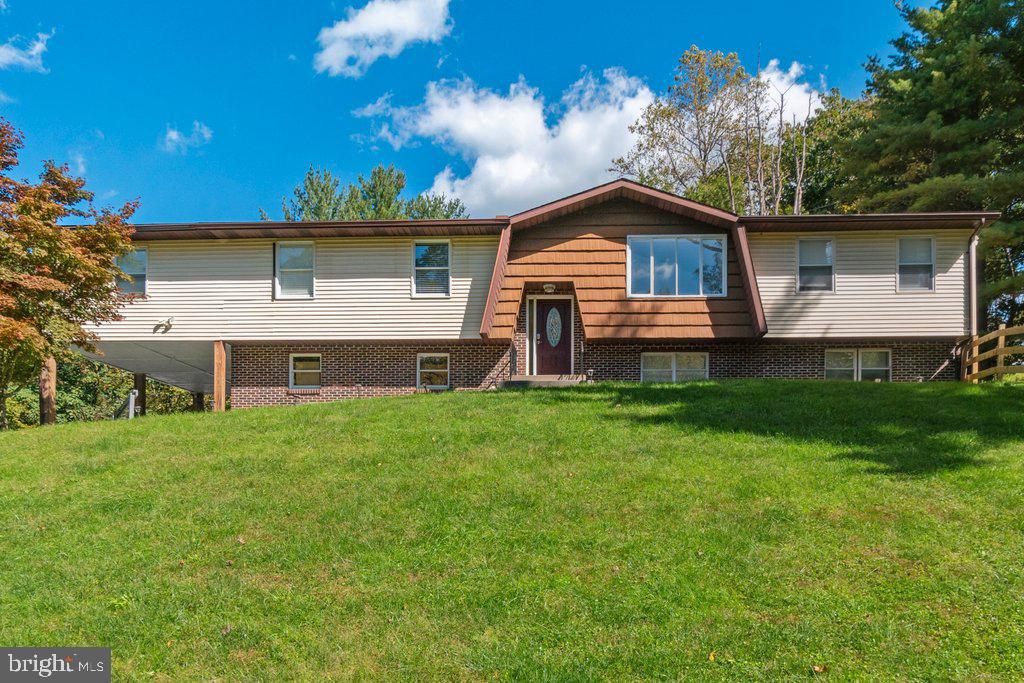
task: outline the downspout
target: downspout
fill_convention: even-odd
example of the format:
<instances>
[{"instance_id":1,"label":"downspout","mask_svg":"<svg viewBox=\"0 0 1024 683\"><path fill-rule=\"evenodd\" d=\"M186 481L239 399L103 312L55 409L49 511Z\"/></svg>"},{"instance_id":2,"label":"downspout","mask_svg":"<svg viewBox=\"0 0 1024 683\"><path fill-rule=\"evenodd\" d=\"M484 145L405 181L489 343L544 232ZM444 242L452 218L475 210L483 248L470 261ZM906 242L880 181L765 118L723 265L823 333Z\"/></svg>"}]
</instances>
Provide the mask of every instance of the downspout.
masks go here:
<instances>
[{"instance_id":1,"label":"downspout","mask_svg":"<svg viewBox=\"0 0 1024 683\"><path fill-rule=\"evenodd\" d=\"M984 224L984 218L980 222L979 229L971 236L969 244L969 274L968 278L969 292L969 332L972 338L978 335L978 291L977 283L978 279L977 256L977 247L979 240L979 233L980 229Z\"/></svg>"}]
</instances>

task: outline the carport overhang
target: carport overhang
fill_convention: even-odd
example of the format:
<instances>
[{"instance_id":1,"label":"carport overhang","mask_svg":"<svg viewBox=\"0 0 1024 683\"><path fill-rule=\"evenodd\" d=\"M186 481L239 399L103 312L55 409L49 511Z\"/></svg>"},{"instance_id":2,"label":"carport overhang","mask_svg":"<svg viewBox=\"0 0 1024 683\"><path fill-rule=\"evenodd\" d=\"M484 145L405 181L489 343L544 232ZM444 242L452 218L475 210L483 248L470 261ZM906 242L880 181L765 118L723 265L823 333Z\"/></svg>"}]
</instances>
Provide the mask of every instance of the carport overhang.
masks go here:
<instances>
[{"instance_id":1,"label":"carport overhang","mask_svg":"<svg viewBox=\"0 0 1024 683\"><path fill-rule=\"evenodd\" d=\"M214 366L215 362L215 344L210 341L148 341L101 341L96 344L97 352L81 351L87 358L137 374L144 374L157 381L195 393L212 394L215 388ZM229 346L226 350L226 362L231 363Z\"/></svg>"}]
</instances>

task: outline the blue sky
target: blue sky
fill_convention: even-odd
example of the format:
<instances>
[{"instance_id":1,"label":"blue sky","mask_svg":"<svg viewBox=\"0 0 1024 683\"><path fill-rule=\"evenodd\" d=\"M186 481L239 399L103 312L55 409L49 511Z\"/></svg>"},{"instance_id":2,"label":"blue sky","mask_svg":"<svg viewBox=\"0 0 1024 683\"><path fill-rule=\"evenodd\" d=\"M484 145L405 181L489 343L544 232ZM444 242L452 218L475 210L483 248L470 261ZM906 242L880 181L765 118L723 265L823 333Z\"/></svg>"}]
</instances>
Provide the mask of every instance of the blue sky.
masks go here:
<instances>
[{"instance_id":1,"label":"blue sky","mask_svg":"<svg viewBox=\"0 0 1024 683\"><path fill-rule=\"evenodd\" d=\"M255 220L261 206L278 215L281 201L311 164L329 168L348 181L383 161L407 171L410 191L433 189L459 192L475 216L511 213L604 180L608 162L630 142L624 127L651 97L668 86L678 56L691 45L738 53L749 68L777 60L778 82L796 82L794 93L820 89L822 81L852 96L862 91L866 56L888 52L887 42L903 29L891 0L755 2L471 2L467 0L358 0L351 2L139 2L0 0L0 111L27 135L20 174L34 176L42 158L69 162L105 205L141 198L137 222Z\"/></svg>"}]
</instances>

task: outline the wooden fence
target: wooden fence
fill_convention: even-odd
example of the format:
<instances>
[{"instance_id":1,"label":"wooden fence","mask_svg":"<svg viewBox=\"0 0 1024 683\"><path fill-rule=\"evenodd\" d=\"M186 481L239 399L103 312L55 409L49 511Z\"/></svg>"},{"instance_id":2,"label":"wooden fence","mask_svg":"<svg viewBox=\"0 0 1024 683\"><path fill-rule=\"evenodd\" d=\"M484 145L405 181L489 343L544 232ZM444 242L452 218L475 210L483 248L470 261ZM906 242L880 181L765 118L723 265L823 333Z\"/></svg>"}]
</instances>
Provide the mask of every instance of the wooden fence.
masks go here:
<instances>
[{"instance_id":1,"label":"wooden fence","mask_svg":"<svg viewBox=\"0 0 1024 683\"><path fill-rule=\"evenodd\" d=\"M1007 363L1007 358L1016 355L1024 356L1024 340L1018 340L1017 345L1007 345L1007 338L1024 336L1024 325L1007 328L1001 324L998 330L981 336L977 336L967 341L962 348L961 365L961 378L965 381L976 383L983 379L1000 379L1011 374L1024 374L1024 365ZM994 359L994 364L986 363L989 367L980 370L981 364ZM987 350L983 350L983 346L992 346Z\"/></svg>"}]
</instances>

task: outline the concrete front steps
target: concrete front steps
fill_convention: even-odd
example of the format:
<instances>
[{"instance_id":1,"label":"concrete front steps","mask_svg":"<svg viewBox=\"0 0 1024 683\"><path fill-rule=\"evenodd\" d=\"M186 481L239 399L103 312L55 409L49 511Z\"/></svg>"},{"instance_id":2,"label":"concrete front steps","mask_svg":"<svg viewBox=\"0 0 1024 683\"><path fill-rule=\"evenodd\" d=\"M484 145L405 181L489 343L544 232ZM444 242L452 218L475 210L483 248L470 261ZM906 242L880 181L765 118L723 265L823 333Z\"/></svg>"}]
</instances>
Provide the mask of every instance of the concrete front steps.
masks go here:
<instances>
[{"instance_id":1,"label":"concrete front steps","mask_svg":"<svg viewBox=\"0 0 1024 683\"><path fill-rule=\"evenodd\" d=\"M529 388L552 387L563 387L572 386L586 381L586 375L512 375L510 379L501 383L501 388Z\"/></svg>"}]
</instances>

